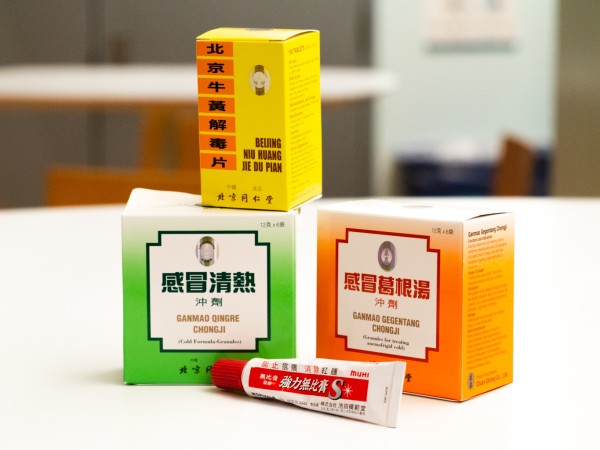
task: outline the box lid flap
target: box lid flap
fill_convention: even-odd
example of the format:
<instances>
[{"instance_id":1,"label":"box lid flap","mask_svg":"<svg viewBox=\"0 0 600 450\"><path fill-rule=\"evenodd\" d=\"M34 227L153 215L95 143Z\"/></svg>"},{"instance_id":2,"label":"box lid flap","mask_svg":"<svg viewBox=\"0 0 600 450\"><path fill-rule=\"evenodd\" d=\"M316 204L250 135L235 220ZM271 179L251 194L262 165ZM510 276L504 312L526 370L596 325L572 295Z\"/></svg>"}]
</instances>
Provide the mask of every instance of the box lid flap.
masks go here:
<instances>
[{"instance_id":1,"label":"box lid flap","mask_svg":"<svg viewBox=\"0 0 600 450\"><path fill-rule=\"evenodd\" d=\"M508 211L464 205L436 204L409 202L405 200L383 199L366 199L364 200L347 201L325 206L321 206L319 209L342 212L392 217L411 218L429 220L444 220L462 222L485 216L504 213Z\"/></svg>"},{"instance_id":2,"label":"box lid flap","mask_svg":"<svg viewBox=\"0 0 600 450\"><path fill-rule=\"evenodd\" d=\"M241 28L218 28L206 32L197 37L197 40L236 40L259 41L284 41L300 34L311 32L317 32L316 30L296 29Z\"/></svg>"}]
</instances>

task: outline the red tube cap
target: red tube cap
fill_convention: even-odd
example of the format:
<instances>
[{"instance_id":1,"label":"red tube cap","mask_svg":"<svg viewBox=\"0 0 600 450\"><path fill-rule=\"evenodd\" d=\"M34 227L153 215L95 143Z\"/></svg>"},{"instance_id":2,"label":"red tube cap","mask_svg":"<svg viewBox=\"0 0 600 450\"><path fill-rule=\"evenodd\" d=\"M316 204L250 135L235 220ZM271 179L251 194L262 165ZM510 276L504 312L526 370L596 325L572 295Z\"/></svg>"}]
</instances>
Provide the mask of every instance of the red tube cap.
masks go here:
<instances>
[{"instance_id":1,"label":"red tube cap","mask_svg":"<svg viewBox=\"0 0 600 450\"><path fill-rule=\"evenodd\" d=\"M215 386L223 389L227 389L243 391L244 390L241 380L242 372L248 361L223 358L216 361L212 366L211 375L212 381Z\"/></svg>"}]
</instances>

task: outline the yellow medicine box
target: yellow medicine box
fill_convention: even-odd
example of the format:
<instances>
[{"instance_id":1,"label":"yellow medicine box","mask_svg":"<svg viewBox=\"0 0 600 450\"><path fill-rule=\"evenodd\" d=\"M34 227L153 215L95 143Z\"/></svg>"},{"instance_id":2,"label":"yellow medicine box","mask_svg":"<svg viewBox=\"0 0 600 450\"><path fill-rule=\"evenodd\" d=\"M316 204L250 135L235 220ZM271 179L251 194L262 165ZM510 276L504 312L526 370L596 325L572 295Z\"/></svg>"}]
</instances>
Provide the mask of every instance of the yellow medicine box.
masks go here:
<instances>
[{"instance_id":1,"label":"yellow medicine box","mask_svg":"<svg viewBox=\"0 0 600 450\"><path fill-rule=\"evenodd\" d=\"M322 191L322 163L319 32L312 30L219 28L200 35L196 42L198 82L198 113L202 205L235 208L288 211L300 204L319 196Z\"/></svg>"},{"instance_id":2,"label":"yellow medicine box","mask_svg":"<svg viewBox=\"0 0 600 450\"><path fill-rule=\"evenodd\" d=\"M476 208L407 205L398 201L367 199L320 207L318 211L317 342L317 358L367 361L386 361L401 360L407 363L404 392L461 401L512 382L513 340L514 220L513 213Z\"/></svg>"}]
</instances>

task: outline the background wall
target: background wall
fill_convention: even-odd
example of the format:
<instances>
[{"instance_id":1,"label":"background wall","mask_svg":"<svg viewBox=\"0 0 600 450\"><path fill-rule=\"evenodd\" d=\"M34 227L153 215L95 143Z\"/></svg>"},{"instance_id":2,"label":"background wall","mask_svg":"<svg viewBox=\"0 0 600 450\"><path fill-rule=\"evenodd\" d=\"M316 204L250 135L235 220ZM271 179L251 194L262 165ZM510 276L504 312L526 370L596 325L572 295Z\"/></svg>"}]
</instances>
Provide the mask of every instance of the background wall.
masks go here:
<instances>
[{"instance_id":1,"label":"background wall","mask_svg":"<svg viewBox=\"0 0 600 450\"><path fill-rule=\"evenodd\" d=\"M323 111L325 195L384 195L401 193L396 164L417 147L438 149L437 156L447 159L494 159L499 137L505 133L516 133L543 148L554 148L554 193L561 195L598 195L600 187L596 174L600 169L600 128L597 24L600 17L600 7L597 1L515 0L518 33L513 47L507 50L473 51L432 51L425 38L424 25L428 0L251 0L146 0L142 3L131 0L66 0L54 2L0 0L0 64L111 62L189 63L195 36L202 31L219 26L269 26L318 28L322 34L322 62L331 65L374 65L397 73L401 88L393 95L370 103L364 102L348 108L329 108ZM136 165L138 117L125 113L57 112L25 110L0 112L0 207L43 205L45 166L57 162Z\"/></svg>"},{"instance_id":2,"label":"background wall","mask_svg":"<svg viewBox=\"0 0 600 450\"><path fill-rule=\"evenodd\" d=\"M560 7L561 24L560 29L558 78L555 167L552 186L554 195L573 196L600 196L600 26L600 2L593 0L579 1L575 2L563 0Z\"/></svg>"},{"instance_id":3,"label":"background wall","mask_svg":"<svg viewBox=\"0 0 600 450\"><path fill-rule=\"evenodd\" d=\"M378 102L374 112L375 155L372 168L372 191L380 195L395 194L401 181L396 179L395 162L413 148L425 144L438 145L446 141L453 150L452 154L440 155L447 159L464 157L475 158L495 158L497 140L503 133L513 132L541 146L549 146L554 139L556 39L557 25L557 0L537 0L515 1L518 32L514 47L508 50L434 51L428 46L424 33L426 1L417 2L409 0L377 0L374 4L374 65L397 72L400 82L400 89L396 94Z\"/></svg>"},{"instance_id":4,"label":"background wall","mask_svg":"<svg viewBox=\"0 0 600 450\"><path fill-rule=\"evenodd\" d=\"M250 1L232 0L66 0L58 2L0 0L0 65L50 63L195 63L195 37L205 31L222 26L301 28L321 30L322 65L365 66L371 63L371 0L254 0ZM137 163L137 140L140 123L138 115L126 112L112 113L77 111L0 110L0 207L35 206L44 204L45 169L52 163L70 163L131 166ZM356 196L369 194L370 103L360 102L348 106L323 108L323 144L324 194L332 196Z\"/></svg>"}]
</instances>

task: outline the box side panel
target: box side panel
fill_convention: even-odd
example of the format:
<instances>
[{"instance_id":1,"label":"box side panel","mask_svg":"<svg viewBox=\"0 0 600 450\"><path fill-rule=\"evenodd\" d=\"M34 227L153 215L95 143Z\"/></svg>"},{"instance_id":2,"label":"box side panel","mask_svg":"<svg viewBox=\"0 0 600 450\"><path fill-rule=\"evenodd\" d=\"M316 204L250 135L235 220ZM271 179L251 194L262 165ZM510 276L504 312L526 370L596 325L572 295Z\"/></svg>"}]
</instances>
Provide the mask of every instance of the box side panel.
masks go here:
<instances>
[{"instance_id":1,"label":"box side panel","mask_svg":"<svg viewBox=\"0 0 600 450\"><path fill-rule=\"evenodd\" d=\"M514 251L514 216L509 213L467 222L464 249L466 257L464 269L464 276L466 280L463 339L464 363L462 381L463 398L469 398L512 382L513 343Z\"/></svg>"},{"instance_id":2,"label":"box side panel","mask_svg":"<svg viewBox=\"0 0 600 450\"><path fill-rule=\"evenodd\" d=\"M316 317L316 356L320 358L345 359L345 353L342 340L335 339L336 333L336 241L339 236L343 237L344 230L337 224L335 214L319 209L317 213L317 294Z\"/></svg>"},{"instance_id":3,"label":"box side panel","mask_svg":"<svg viewBox=\"0 0 600 450\"><path fill-rule=\"evenodd\" d=\"M123 376L125 383L135 383L139 378L138 372L137 355L143 353L143 347L148 334L144 331L147 314L146 293L145 260L145 252L135 249L140 244L135 242L135 219L123 217L122 222L122 261L123 283L123 355L124 359Z\"/></svg>"},{"instance_id":4,"label":"box side panel","mask_svg":"<svg viewBox=\"0 0 600 450\"><path fill-rule=\"evenodd\" d=\"M320 41L318 32L304 34L296 38L286 42L286 60L289 83L286 102L287 106L288 123L286 139L288 151L290 202L294 207L322 193L322 147L321 124L320 69Z\"/></svg>"}]
</instances>

